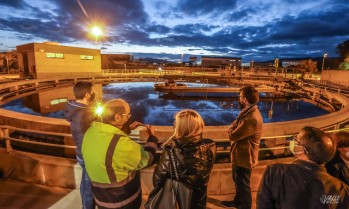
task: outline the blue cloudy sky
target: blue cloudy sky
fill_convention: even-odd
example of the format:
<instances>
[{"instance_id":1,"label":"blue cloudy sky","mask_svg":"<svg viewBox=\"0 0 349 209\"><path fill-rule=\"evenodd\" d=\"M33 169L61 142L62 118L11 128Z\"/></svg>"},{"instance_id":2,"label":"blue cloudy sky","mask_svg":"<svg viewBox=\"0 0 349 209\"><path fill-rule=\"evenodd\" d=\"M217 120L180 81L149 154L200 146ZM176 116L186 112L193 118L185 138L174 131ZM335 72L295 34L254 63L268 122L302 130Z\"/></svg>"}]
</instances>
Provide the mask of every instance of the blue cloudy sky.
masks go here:
<instances>
[{"instance_id":1,"label":"blue cloudy sky","mask_svg":"<svg viewBox=\"0 0 349 209\"><path fill-rule=\"evenodd\" d=\"M96 21L104 26L104 36L99 39L98 48L102 48L102 53L131 53L138 57L153 57L175 59L180 59L182 55L209 55L242 57L243 61L296 57L321 57L325 52L331 57L336 57L335 47L340 43L349 39L349 0L180 0L0 0L0 52L13 49L18 45L33 42L53 41L65 45L82 47L95 48L94 38L89 33L89 26Z\"/></svg>"}]
</instances>

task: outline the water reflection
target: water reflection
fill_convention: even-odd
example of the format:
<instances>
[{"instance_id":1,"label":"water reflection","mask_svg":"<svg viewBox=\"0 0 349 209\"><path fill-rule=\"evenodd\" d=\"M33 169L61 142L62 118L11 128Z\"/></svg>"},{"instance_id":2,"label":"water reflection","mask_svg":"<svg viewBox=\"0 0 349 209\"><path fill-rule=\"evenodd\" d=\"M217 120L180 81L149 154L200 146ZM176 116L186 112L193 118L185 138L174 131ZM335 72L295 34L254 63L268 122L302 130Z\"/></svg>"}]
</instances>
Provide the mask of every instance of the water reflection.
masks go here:
<instances>
[{"instance_id":1,"label":"water reflection","mask_svg":"<svg viewBox=\"0 0 349 209\"><path fill-rule=\"evenodd\" d=\"M131 120L137 120L146 123L156 125L173 125L173 116L178 110L189 108L197 110L202 116L207 125L228 125L237 117L240 112L238 106L237 99L232 97L235 93L226 93L196 94L192 93L180 94L159 94L153 90L154 82L138 82L134 83L117 83L109 84L103 87L99 86L97 93L105 101L117 98L122 98L130 103L132 114ZM36 115L42 115L47 117L64 118L63 111L65 104L62 100L58 100L59 103L52 104L52 101L59 99L73 99L72 88L63 88L52 91L43 92L21 99L12 101L2 106L4 109ZM328 114L328 112L315 105L302 101L293 100L271 101L265 94L261 94L261 99L258 105L261 111L265 123L303 119ZM273 115L270 119L268 115L271 109L273 110ZM187 84L194 86L203 84Z\"/></svg>"},{"instance_id":2,"label":"water reflection","mask_svg":"<svg viewBox=\"0 0 349 209\"><path fill-rule=\"evenodd\" d=\"M125 83L109 84L103 88L103 98L108 100L117 97L122 98L129 102L131 106L133 114L133 120L138 120L147 123L157 125L172 125L173 121L173 115L178 111L182 109L189 108L197 110L202 116L205 121L206 125L228 125L237 117L240 112L237 101L231 97L237 93L225 94L220 93L219 96L224 98L218 99L217 94L207 94L199 96L194 94L188 94L182 95L182 99L176 99L172 98L168 95L160 95L153 90L153 83L142 83ZM273 107L273 117L268 119L268 113L271 107L271 101L264 98L266 95L262 93L261 100L258 104L265 122L267 123L272 122L286 121L314 117L329 113L315 105L301 101L275 101ZM196 96L196 100L190 100L184 99L188 96ZM181 94L176 96L180 98Z\"/></svg>"}]
</instances>

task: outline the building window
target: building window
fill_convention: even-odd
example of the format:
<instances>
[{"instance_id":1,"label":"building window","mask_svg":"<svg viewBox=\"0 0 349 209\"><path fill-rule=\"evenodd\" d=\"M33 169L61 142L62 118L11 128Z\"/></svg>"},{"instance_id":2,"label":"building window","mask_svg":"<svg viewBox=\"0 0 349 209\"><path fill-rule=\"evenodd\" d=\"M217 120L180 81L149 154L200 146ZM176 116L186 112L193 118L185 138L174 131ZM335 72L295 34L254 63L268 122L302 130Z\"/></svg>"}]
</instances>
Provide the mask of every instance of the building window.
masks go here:
<instances>
[{"instance_id":1,"label":"building window","mask_svg":"<svg viewBox=\"0 0 349 209\"><path fill-rule=\"evenodd\" d=\"M56 58L63 59L64 58L64 54L60 53L46 53L46 57L49 58Z\"/></svg>"},{"instance_id":2,"label":"building window","mask_svg":"<svg viewBox=\"0 0 349 209\"><path fill-rule=\"evenodd\" d=\"M66 103L68 101L67 98L61 98L59 99L51 100L50 104L52 105L56 105L62 103Z\"/></svg>"},{"instance_id":3,"label":"building window","mask_svg":"<svg viewBox=\"0 0 349 209\"><path fill-rule=\"evenodd\" d=\"M94 58L94 56L86 55L80 55L82 61L83 60L93 60Z\"/></svg>"}]
</instances>

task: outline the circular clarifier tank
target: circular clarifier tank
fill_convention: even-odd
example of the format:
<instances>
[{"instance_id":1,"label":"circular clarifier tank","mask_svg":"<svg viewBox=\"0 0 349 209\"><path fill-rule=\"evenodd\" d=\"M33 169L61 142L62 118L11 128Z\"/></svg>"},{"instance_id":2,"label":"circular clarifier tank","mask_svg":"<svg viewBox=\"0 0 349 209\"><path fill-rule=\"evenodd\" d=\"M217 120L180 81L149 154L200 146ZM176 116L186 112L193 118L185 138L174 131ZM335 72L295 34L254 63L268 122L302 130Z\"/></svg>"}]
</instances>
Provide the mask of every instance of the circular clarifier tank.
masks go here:
<instances>
[{"instance_id":1,"label":"circular clarifier tank","mask_svg":"<svg viewBox=\"0 0 349 209\"><path fill-rule=\"evenodd\" d=\"M124 99L130 104L132 116L130 120L136 120L148 124L163 126L172 126L174 119L173 117L175 113L183 109L193 109L199 112L208 126L224 125L228 125L235 120L240 112L237 99L238 93L177 93L165 94L154 91L154 82L134 82L130 83L111 83L102 87L102 100L107 101L111 99L120 98ZM283 98L270 98L266 93L261 93L258 105L265 123L288 121L316 117L330 113L329 112L314 104L306 102L301 99ZM67 88L55 89L47 92L36 93L27 97L11 101L0 107L9 110L34 115L57 118L64 118L64 106L72 93L72 87ZM185 84L189 86L200 86L204 84L190 83ZM70 95L65 97L61 95ZM51 95L48 99L47 95Z\"/></svg>"}]
</instances>

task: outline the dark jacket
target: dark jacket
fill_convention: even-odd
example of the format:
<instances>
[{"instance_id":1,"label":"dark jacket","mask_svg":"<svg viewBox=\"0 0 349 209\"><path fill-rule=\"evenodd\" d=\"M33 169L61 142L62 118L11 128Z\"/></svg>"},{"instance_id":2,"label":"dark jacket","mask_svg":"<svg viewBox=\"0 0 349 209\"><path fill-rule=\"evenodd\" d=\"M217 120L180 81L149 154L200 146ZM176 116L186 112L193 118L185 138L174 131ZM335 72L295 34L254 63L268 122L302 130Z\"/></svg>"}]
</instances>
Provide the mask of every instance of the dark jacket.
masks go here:
<instances>
[{"instance_id":1,"label":"dark jacket","mask_svg":"<svg viewBox=\"0 0 349 209\"><path fill-rule=\"evenodd\" d=\"M83 138L86 131L89 127L95 117L90 107L84 104L79 103L74 101L68 101L66 108L64 113L66 120L70 122L70 128L73 139L76 145L76 155L80 160L84 159L82 158L81 147Z\"/></svg>"},{"instance_id":2,"label":"dark jacket","mask_svg":"<svg viewBox=\"0 0 349 209\"><path fill-rule=\"evenodd\" d=\"M302 160L297 160L290 164L275 164L267 167L259 187L257 195L257 209L317 209L338 208L345 209L349 208L349 187L345 184L327 173L323 165L320 165Z\"/></svg>"},{"instance_id":3,"label":"dark jacket","mask_svg":"<svg viewBox=\"0 0 349 209\"><path fill-rule=\"evenodd\" d=\"M174 150L174 155L178 170L180 181L193 189L191 204L191 209L202 209L206 208L207 190L207 186L211 170L212 170L216 154L216 147L215 142L209 139L204 139L197 141L188 138L186 139L176 139L174 144L165 146L159 161L154 171L153 179L154 189L153 191L155 191L163 186L166 179L171 179L170 168L170 156L169 151L173 146ZM148 198L151 198L151 193Z\"/></svg>"},{"instance_id":4,"label":"dark jacket","mask_svg":"<svg viewBox=\"0 0 349 209\"><path fill-rule=\"evenodd\" d=\"M325 165L326 168L328 173L333 176L339 179L348 185L349 185L349 169L342 158L341 159L339 151L337 151L333 159L327 163Z\"/></svg>"},{"instance_id":5,"label":"dark jacket","mask_svg":"<svg viewBox=\"0 0 349 209\"><path fill-rule=\"evenodd\" d=\"M228 131L229 138L232 143L231 152L232 158L232 162L233 166L245 167L250 169L254 167L258 162L259 145L262 133L263 120L261 115L256 104L246 109L242 110L238 117L231 126Z\"/></svg>"}]
</instances>

